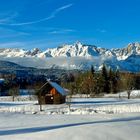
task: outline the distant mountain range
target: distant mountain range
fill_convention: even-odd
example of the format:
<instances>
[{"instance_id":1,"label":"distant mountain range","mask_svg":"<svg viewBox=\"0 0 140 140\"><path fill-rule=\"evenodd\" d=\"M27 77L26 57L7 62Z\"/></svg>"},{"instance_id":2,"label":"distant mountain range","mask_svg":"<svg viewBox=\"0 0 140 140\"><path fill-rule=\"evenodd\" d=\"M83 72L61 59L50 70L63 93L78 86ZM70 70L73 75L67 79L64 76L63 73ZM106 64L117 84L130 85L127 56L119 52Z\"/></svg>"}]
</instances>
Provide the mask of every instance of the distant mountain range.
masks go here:
<instances>
[{"instance_id":1,"label":"distant mountain range","mask_svg":"<svg viewBox=\"0 0 140 140\"><path fill-rule=\"evenodd\" d=\"M93 45L85 45L79 42L74 43L76 44L70 45L63 45L59 47L45 50L46 51L41 51L40 49L36 48L32 50L16 49L8 49L6 48L0 49L0 60L13 62L20 65L28 67L43 68L51 68L72 69L88 69L93 65L94 65L96 70L99 70L102 66L104 62L108 67L110 67L114 69L119 68L119 69L124 71L139 72L140 70L140 43L132 43L128 44L125 48L115 49L109 49L97 47Z\"/></svg>"}]
</instances>

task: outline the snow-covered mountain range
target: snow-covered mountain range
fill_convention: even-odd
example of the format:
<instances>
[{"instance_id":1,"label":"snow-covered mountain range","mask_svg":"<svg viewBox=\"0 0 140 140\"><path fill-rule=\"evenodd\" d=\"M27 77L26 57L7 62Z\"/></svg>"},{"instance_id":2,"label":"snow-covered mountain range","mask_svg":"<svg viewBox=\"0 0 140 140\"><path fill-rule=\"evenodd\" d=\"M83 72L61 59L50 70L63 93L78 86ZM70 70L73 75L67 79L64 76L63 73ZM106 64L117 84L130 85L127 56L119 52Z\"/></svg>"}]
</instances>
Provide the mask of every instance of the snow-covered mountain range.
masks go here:
<instances>
[{"instance_id":1,"label":"snow-covered mountain range","mask_svg":"<svg viewBox=\"0 0 140 140\"><path fill-rule=\"evenodd\" d=\"M116 49L109 49L97 47L93 45L85 45L79 42L74 43L76 44L70 45L63 45L59 47L45 50L46 51L41 51L40 49L36 48L32 50L16 49L8 49L6 48L0 49L0 60L4 60L14 62L21 65L26 66L41 68L48 68L57 67L71 69L86 69L94 65L97 70L100 69L103 63L115 69L119 67L121 71L122 70L137 72L140 71L140 43L133 43L127 44L129 45L124 48Z\"/></svg>"}]
</instances>

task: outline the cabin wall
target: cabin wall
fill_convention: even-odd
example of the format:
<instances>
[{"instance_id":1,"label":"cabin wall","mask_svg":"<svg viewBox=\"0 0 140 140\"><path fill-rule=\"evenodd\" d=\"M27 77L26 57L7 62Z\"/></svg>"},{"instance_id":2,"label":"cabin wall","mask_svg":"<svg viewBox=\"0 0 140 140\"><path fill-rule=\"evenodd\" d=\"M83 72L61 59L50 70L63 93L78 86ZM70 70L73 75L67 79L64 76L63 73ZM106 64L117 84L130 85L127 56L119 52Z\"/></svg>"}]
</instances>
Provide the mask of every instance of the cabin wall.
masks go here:
<instances>
[{"instance_id":1,"label":"cabin wall","mask_svg":"<svg viewBox=\"0 0 140 140\"><path fill-rule=\"evenodd\" d=\"M56 94L54 95L54 99L53 103L56 104L61 104L61 95L60 94Z\"/></svg>"},{"instance_id":2,"label":"cabin wall","mask_svg":"<svg viewBox=\"0 0 140 140\"><path fill-rule=\"evenodd\" d=\"M58 94L55 88L53 88L50 90L50 94L54 95Z\"/></svg>"},{"instance_id":3,"label":"cabin wall","mask_svg":"<svg viewBox=\"0 0 140 140\"><path fill-rule=\"evenodd\" d=\"M39 104L60 104L65 103L65 96L59 95L61 94L57 94L53 96L41 96L39 99Z\"/></svg>"},{"instance_id":4,"label":"cabin wall","mask_svg":"<svg viewBox=\"0 0 140 140\"><path fill-rule=\"evenodd\" d=\"M39 102L39 104L60 104L65 103L65 96L62 96L59 92L58 94L57 90L49 85L45 85L47 86L45 87L41 90L39 94L40 96L38 100Z\"/></svg>"},{"instance_id":5,"label":"cabin wall","mask_svg":"<svg viewBox=\"0 0 140 140\"><path fill-rule=\"evenodd\" d=\"M44 97L45 99L45 104L53 104L54 100L54 96L52 94L48 94Z\"/></svg>"}]
</instances>

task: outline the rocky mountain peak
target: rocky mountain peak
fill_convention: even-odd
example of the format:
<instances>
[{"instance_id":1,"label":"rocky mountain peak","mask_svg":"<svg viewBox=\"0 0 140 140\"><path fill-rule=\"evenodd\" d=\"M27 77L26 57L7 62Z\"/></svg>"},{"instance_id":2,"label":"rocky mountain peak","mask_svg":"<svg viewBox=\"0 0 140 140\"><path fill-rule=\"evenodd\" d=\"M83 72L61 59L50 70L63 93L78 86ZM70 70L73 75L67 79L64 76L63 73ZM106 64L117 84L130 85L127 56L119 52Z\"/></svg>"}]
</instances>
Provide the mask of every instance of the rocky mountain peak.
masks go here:
<instances>
[{"instance_id":1,"label":"rocky mountain peak","mask_svg":"<svg viewBox=\"0 0 140 140\"><path fill-rule=\"evenodd\" d=\"M38 66L42 65L42 67L50 67L55 65L55 66L59 67L63 66L63 67L67 66L66 59L66 58L72 60L71 64L72 68L78 68L83 69L89 67L94 64L97 69L100 68L101 64L105 62L106 63L110 66L115 68L118 67L123 70L138 71L140 70L140 44L139 42L133 43L129 43L125 48L113 49L108 49L102 48L92 45L87 45L80 43L82 42L77 41L76 43L63 45L57 48L51 48L44 51L40 51L40 49L36 48L32 50L16 49L10 49L6 48L0 49L0 58L7 60L13 61L14 62L18 62L19 64L23 64L28 61L25 61L26 58L31 61L33 60L35 62L35 66L40 65ZM43 62L41 65L40 57ZM36 62L39 61L39 63Z\"/></svg>"}]
</instances>

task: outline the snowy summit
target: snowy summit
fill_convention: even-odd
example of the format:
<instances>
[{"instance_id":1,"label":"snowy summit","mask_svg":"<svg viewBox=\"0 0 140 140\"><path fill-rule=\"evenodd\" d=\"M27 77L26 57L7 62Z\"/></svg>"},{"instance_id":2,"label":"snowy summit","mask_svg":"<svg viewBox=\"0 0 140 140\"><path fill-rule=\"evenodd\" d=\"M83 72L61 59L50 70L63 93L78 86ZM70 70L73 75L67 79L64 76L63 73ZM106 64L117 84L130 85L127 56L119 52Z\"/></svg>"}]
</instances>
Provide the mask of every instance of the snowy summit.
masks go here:
<instances>
[{"instance_id":1,"label":"snowy summit","mask_svg":"<svg viewBox=\"0 0 140 140\"><path fill-rule=\"evenodd\" d=\"M107 63L106 64L114 69L119 68L120 70L136 72L140 71L140 43L133 43L127 44L129 45L124 48L116 49L107 49L98 47L94 45L87 45L81 43L81 42L77 42L69 46L68 44L57 47L58 48L47 49L44 51L39 50L41 49L36 48L31 50L17 49L5 49L7 48L0 49L0 59L3 60L14 62L21 65L25 66L29 66L41 68L49 68L53 67L68 68L68 67L72 69L86 69L91 67L91 65L94 65L97 70L100 69L100 68L103 63ZM28 63L26 63L26 58L28 61Z\"/></svg>"}]
</instances>

